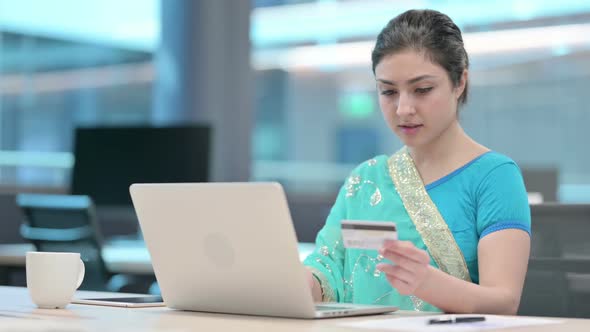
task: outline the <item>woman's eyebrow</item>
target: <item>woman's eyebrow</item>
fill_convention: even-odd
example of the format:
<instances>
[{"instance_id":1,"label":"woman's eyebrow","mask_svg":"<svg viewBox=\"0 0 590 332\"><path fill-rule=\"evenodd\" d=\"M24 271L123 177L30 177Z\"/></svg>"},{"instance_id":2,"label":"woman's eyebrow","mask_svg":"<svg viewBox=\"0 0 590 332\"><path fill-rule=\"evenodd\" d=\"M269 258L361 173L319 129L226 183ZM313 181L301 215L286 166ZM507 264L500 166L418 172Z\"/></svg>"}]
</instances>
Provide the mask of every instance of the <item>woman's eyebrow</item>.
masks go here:
<instances>
[{"instance_id":1,"label":"woman's eyebrow","mask_svg":"<svg viewBox=\"0 0 590 332\"><path fill-rule=\"evenodd\" d=\"M436 78L436 76L432 75L421 75L410 79L405 82L408 84L413 84L426 79ZM388 85L396 85L398 84L394 81L387 80L383 79L377 78L377 81Z\"/></svg>"}]
</instances>

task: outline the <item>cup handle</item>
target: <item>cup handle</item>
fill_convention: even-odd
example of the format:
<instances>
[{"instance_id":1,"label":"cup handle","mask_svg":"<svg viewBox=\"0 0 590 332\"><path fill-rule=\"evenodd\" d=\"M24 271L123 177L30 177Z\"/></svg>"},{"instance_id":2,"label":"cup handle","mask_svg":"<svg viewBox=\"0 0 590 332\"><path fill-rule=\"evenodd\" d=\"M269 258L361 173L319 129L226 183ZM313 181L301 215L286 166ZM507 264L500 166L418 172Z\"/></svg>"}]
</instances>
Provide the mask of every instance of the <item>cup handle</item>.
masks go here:
<instances>
[{"instance_id":1,"label":"cup handle","mask_svg":"<svg viewBox=\"0 0 590 332\"><path fill-rule=\"evenodd\" d=\"M83 281L85 274L85 266L82 260L81 259L79 260L80 264L80 270L77 284L76 289L78 289Z\"/></svg>"}]
</instances>

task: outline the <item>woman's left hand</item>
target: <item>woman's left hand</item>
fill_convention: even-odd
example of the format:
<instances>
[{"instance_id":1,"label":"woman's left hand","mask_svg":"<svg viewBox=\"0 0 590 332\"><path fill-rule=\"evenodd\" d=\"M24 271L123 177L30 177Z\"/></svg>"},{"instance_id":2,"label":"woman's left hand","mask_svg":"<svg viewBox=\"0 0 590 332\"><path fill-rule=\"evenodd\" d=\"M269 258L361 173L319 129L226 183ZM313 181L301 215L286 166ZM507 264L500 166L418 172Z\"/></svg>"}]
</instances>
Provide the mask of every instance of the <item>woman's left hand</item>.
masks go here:
<instances>
[{"instance_id":1,"label":"woman's left hand","mask_svg":"<svg viewBox=\"0 0 590 332\"><path fill-rule=\"evenodd\" d=\"M402 295L410 295L415 293L418 288L422 285L429 275L430 267L429 269L430 257L426 251L417 248L413 243L408 241L386 240L383 246L379 251L380 255L394 263L395 265L384 263L377 264L377 269L383 272L391 285Z\"/></svg>"}]
</instances>

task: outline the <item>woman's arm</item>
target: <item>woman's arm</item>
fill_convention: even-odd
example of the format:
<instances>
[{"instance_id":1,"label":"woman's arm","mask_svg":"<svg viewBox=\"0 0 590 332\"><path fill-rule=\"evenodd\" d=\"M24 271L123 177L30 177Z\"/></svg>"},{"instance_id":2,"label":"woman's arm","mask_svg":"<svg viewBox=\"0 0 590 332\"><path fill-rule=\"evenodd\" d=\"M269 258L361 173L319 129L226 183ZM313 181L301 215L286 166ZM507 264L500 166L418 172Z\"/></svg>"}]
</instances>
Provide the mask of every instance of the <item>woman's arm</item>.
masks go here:
<instances>
[{"instance_id":1,"label":"woman's arm","mask_svg":"<svg viewBox=\"0 0 590 332\"><path fill-rule=\"evenodd\" d=\"M530 237L525 231L514 229L506 229L489 234L480 240L478 247L480 285L461 280L430 266L428 253L415 247L411 242L397 241L388 241L381 251L382 255L397 265L381 264L377 267L383 271L391 284L403 295L414 295L446 312L463 313L516 314L518 309L528 263L530 248Z\"/></svg>"},{"instance_id":2,"label":"woman's arm","mask_svg":"<svg viewBox=\"0 0 590 332\"><path fill-rule=\"evenodd\" d=\"M343 284L345 248L341 245L341 238L340 219L346 219L347 204L346 191L343 185L324 225L317 235L315 244L316 248L303 262L305 268L309 286L315 302L330 301L339 301L344 291L344 282Z\"/></svg>"}]
</instances>

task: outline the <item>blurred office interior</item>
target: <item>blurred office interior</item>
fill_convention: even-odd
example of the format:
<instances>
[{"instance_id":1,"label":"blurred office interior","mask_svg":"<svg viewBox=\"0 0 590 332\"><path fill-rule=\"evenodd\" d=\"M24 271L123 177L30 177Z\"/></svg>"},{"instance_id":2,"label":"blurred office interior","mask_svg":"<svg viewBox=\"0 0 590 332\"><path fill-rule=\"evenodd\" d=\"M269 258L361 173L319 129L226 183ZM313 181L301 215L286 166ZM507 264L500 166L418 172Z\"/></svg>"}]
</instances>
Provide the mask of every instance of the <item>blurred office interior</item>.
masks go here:
<instances>
[{"instance_id":1,"label":"blurred office interior","mask_svg":"<svg viewBox=\"0 0 590 332\"><path fill-rule=\"evenodd\" d=\"M174 126L203 125L211 127L208 177L209 181L279 181L286 188L299 241L312 242L338 190L353 166L377 154L389 154L402 146L382 121L369 60L374 38L389 19L410 8L433 8L448 14L461 28L471 63L469 102L461 112L461 121L467 132L484 145L512 157L521 166L532 203L555 203L562 206L590 204L590 155L587 151L590 95L590 2L577 0L418 1L354 0L51 0L0 0L0 191L3 195L0 201L0 243L26 242L20 235L21 214L13 195L24 192L71 194L76 162L76 133L80 128L111 127L160 128ZM101 230L107 236L133 235L138 228L130 205L98 202L96 207ZM143 157L146 165L162 158L155 153ZM104 168L103 177L114 177L118 167ZM169 147L179 153L191 153L176 146ZM94 157L99 165L103 160L98 150ZM590 216L585 214L586 222L585 230L590 229ZM590 255L588 244L578 248Z\"/></svg>"}]
</instances>

